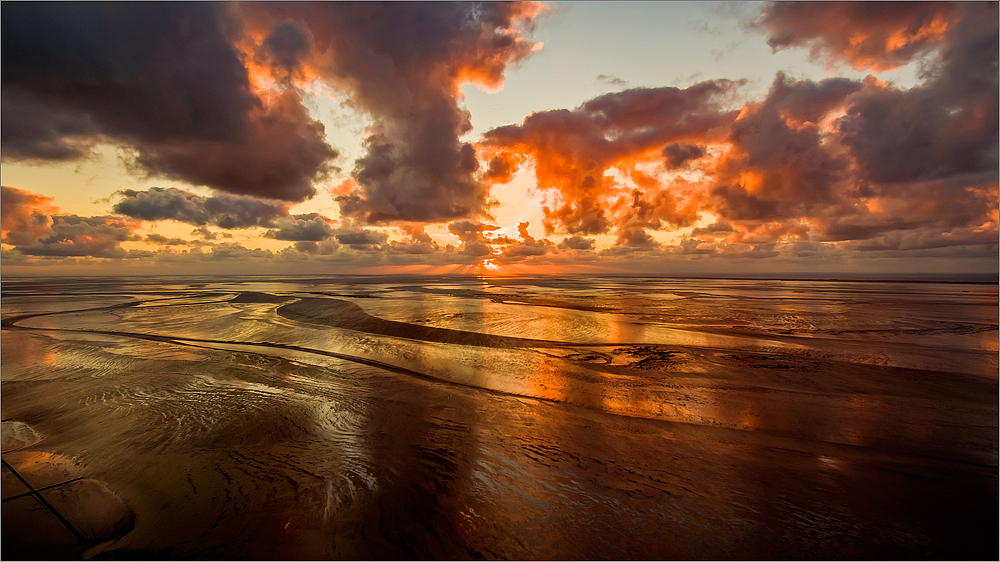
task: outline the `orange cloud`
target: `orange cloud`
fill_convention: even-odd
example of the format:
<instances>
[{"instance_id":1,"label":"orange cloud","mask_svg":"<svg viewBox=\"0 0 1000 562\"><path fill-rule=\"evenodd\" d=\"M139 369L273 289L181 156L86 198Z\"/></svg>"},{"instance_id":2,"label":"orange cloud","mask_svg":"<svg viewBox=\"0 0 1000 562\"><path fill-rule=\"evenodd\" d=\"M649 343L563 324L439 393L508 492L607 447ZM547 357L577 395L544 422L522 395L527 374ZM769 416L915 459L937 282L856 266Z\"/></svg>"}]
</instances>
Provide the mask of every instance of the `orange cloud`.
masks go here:
<instances>
[{"instance_id":1,"label":"orange cloud","mask_svg":"<svg viewBox=\"0 0 1000 562\"><path fill-rule=\"evenodd\" d=\"M697 203L679 200L676 194L669 193L656 177L640 170L637 164L660 163L668 146L677 143L704 143L718 140L737 113L723 109L720 102L737 84L724 80L704 82L687 88L640 88L601 96L585 103L575 110L559 110L534 113L525 118L523 124L496 128L484 134L483 151L490 159L490 176L506 181L517 167L529 161L534 165L538 188L554 195L553 203L543 209L546 232L562 231L572 234L597 234L628 227L633 223L659 228L662 222L677 225L691 224L696 218ZM624 182L615 177L615 170L625 174L630 181Z\"/></svg>"},{"instance_id":2,"label":"orange cloud","mask_svg":"<svg viewBox=\"0 0 1000 562\"><path fill-rule=\"evenodd\" d=\"M8 186L1 186L0 191L0 210L0 239L3 243L15 245L29 244L51 233L52 222L51 215L57 213L58 209L52 204L53 198L44 196Z\"/></svg>"},{"instance_id":3,"label":"orange cloud","mask_svg":"<svg viewBox=\"0 0 1000 562\"><path fill-rule=\"evenodd\" d=\"M123 257L126 253L120 246L121 242L140 239L132 233L140 223L114 216L83 217L71 214L55 214L58 210L51 204L52 198L4 185L0 189L2 208L2 242L14 246L19 253L30 256L75 257Z\"/></svg>"},{"instance_id":4,"label":"orange cloud","mask_svg":"<svg viewBox=\"0 0 1000 562\"><path fill-rule=\"evenodd\" d=\"M940 45L957 15L954 2L769 2L764 6L762 14L756 25L768 33L768 43L775 51L791 47L806 46L811 49L811 58L825 60L830 66L844 60L857 70L870 69L874 71L891 70Z\"/></svg>"}]
</instances>

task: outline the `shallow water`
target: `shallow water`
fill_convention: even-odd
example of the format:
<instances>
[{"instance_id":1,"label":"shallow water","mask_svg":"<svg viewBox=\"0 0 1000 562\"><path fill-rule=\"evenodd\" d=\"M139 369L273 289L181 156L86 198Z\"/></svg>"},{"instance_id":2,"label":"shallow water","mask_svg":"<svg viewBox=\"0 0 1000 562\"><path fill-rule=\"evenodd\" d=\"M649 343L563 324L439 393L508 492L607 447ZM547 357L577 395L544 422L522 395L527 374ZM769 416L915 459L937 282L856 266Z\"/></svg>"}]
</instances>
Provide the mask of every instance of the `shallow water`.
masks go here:
<instances>
[{"instance_id":1,"label":"shallow water","mask_svg":"<svg viewBox=\"0 0 1000 562\"><path fill-rule=\"evenodd\" d=\"M26 450L66 455L121 496L136 513L134 531L89 550L86 556L120 558L894 558L995 558L997 554L998 286L976 284L582 278L365 278L256 278L33 281L3 282L2 419L27 423L42 439Z\"/></svg>"}]
</instances>

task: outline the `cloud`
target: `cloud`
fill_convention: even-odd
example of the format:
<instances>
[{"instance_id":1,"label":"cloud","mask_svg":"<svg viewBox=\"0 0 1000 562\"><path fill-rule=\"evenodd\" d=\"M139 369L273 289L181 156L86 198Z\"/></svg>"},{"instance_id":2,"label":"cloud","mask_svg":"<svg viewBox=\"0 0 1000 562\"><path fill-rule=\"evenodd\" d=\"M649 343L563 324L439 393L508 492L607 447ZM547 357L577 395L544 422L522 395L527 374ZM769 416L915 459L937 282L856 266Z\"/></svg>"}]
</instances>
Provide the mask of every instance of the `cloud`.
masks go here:
<instances>
[{"instance_id":1,"label":"cloud","mask_svg":"<svg viewBox=\"0 0 1000 562\"><path fill-rule=\"evenodd\" d=\"M292 74L301 67L303 63L308 57L312 49L312 36L307 28L292 20L287 20L273 25L261 45L262 54L270 65L283 71L288 74Z\"/></svg>"},{"instance_id":2,"label":"cloud","mask_svg":"<svg viewBox=\"0 0 1000 562\"><path fill-rule=\"evenodd\" d=\"M488 185L477 179L478 162L473 146L458 139L471 129L470 114L460 105L462 84L472 82L487 88L500 88L505 68L530 56L533 18L542 8L534 3L502 2L475 3L445 2L433 3L249 3L240 6L251 33L265 38L261 44L275 67L315 75L348 94L350 105L369 114L373 121L364 144L365 154L356 161L352 174L358 189L338 197L343 215L375 223L406 221L429 223L487 215Z\"/></svg>"},{"instance_id":3,"label":"cloud","mask_svg":"<svg viewBox=\"0 0 1000 562\"><path fill-rule=\"evenodd\" d=\"M596 240L584 238L578 235L574 235L563 239L557 246L561 250L594 250L596 246Z\"/></svg>"},{"instance_id":4,"label":"cloud","mask_svg":"<svg viewBox=\"0 0 1000 562\"><path fill-rule=\"evenodd\" d=\"M500 227L479 222L463 221L459 221L448 225L448 231L457 236L462 240L461 253L472 256L487 256L493 254L493 249L484 237L484 233L498 230Z\"/></svg>"},{"instance_id":5,"label":"cloud","mask_svg":"<svg viewBox=\"0 0 1000 562\"><path fill-rule=\"evenodd\" d=\"M322 241L297 241L293 246L295 250L305 254L314 255L320 255L324 256L334 254L338 248L339 244L334 240L326 240Z\"/></svg>"},{"instance_id":6,"label":"cloud","mask_svg":"<svg viewBox=\"0 0 1000 562\"><path fill-rule=\"evenodd\" d=\"M716 248L713 246L700 247L703 242L702 240L694 238L686 238L681 241L679 245L683 254L690 255L710 255L716 253Z\"/></svg>"},{"instance_id":7,"label":"cloud","mask_svg":"<svg viewBox=\"0 0 1000 562\"><path fill-rule=\"evenodd\" d=\"M624 230L619 235L615 244L618 246L627 246L637 248L652 248L660 245L648 232L642 229L633 228Z\"/></svg>"},{"instance_id":8,"label":"cloud","mask_svg":"<svg viewBox=\"0 0 1000 562\"><path fill-rule=\"evenodd\" d=\"M208 253L202 255L206 258L212 260L248 260L264 258L271 258L274 254L270 251L257 248L253 249L249 249L237 243L221 243L213 246Z\"/></svg>"},{"instance_id":9,"label":"cloud","mask_svg":"<svg viewBox=\"0 0 1000 562\"><path fill-rule=\"evenodd\" d=\"M486 224L479 222L463 221L459 221L448 225L449 232L456 235L463 241L479 240L483 238L483 233L493 231L499 229L498 226Z\"/></svg>"},{"instance_id":10,"label":"cloud","mask_svg":"<svg viewBox=\"0 0 1000 562\"><path fill-rule=\"evenodd\" d=\"M50 215L59 211L52 204L53 198L45 196L8 186L1 186L0 191L0 210L0 241L7 244L18 245L29 244L51 233L53 222Z\"/></svg>"},{"instance_id":11,"label":"cloud","mask_svg":"<svg viewBox=\"0 0 1000 562\"><path fill-rule=\"evenodd\" d=\"M153 233L148 235L143 239L147 242L163 246L170 246L187 245L191 242L181 238L171 238L158 234Z\"/></svg>"},{"instance_id":12,"label":"cloud","mask_svg":"<svg viewBox=\"0 0 1000 562\"><path fill-rule=\"evenodd\" d=\"M809 47L812 60L822 60L831 65L844 60L856 69L885 70L895 68L939 45L953 18L957 3L945 2L767 2L762 8L762 14L754 25L768 34L767 44L775 51L792 47Z\"/></svg>"},{"instance_id":13,"label":"cloud","mask_svg":"<svg viewBox=\"0 0 1000 562\"><path fill-rule=\"evenodd\" d=\"M711 142L721 135L738 112L725 110L721 104L737 84L728 80L704 81L687 89L670 88L637 88L603 95L590 100L573 110L558 110L533 113L525 118L523 124L499 127L484 133L483 150L504 161L519 164L529 158L534 165L538 189L557 193L556 205L543 208L546 232L559 230L572 234L598 234L607 232L613 227L637 218L633 208L641 201L649 202L655 211L639 220L646 224L661 220L676 225L688 224L695 212L661 187L656 179L637 172L634 163L658 157L670 144ZM622 185L610 175L611 168L622 168L643 192L636 196L634 186Z\"/></svg>"},{"instance_id":14,"label":"cloud","mask_svg":"<svg viewBox=\"0 0 1000 562\"><path fill-rule=\"evenodd\" d=\"M610 75L605 74L601 74L596 77L596 81L601 83L605 83L609 85L614 86L621 88L627 87L627 82L623 79Z\"/></svg>"},{"instance_id":15,"label":"cloud","mask_svg":"<svg viewBox=\"0 0 1000 562\"><path fill-rule=\"evenodd\" d=\"M668 145L661 151L668 168L679 168L689 161L701 158L706 155L706 149L702 146L685 143L673 143Z\"/></svg>"},{"instance_id":16,"label":"cloud","mask_svg":"<svg viewBox=\"0 0 1000 562\"><path fill-rule=\"evenodd\" d=\"M127 253L120 246L121 242L140 239L133 232L140 224L115 216L82 217L74 214L58 214L58 209L52 205L53 198L3 185L0 189L0 200L2 232L1 242L14 246L18 253L28 256L78 257L86 256L103 258L122 257Z\"/></svg>"},{"instance_id":17,"label":"cloud","mask_svg":"<svg viewBox=\"0 0 1000 562\"><path fill-rule=\"evenodd\" d=\"M509 239L502 241L508 245L502 251L498 257L498 263L513 262L519 262L532 257L542 256L558 251L553 243L546 239L536 239L528 233L529 222L521 222L518 226L520 241Z\"/></svg>"},{"instance_id":18,"label":"cloud","mask_svg":"<svg viewBox=\"0 0 1000 562\"><path fill-rule=\"evenodd\" d=\"M328 239L335 235L335 230L330 224L330 219L315 213L308 213L279 218L276 222L276 228L267 231L264 236L268 238L285 241L306 242L319 242Z\"/></svg>"},{"instance_id":19,"label":"cloud","mask_svg":"<svg viewBox=\"0 0 1000 562\"><path fill-rule=\"evenodd\" d=\"M97 142L121 143L135 149L135 164L144 172L236 193L298 202L316 194L312 184L325 177L337 152L325 142L323 124L310 118L293 89L265 96L256 91L234 41L241 29L232 5L221 3L64 4L25 3L4 5L2 23L3 70L2 137L4 160L70 160L86 156Z\"/></svg>"},{"instance_id":20,"label":"cloud","mask_svg":"<svg viewBox=\"0 0 1000 562\"><path fill-rule=\"evenodd\" d=\"M765 100L761 103L748 105L731 127L727 139L731 149L716 163L716 175L712 194L717 197L719 213L725 218L737 220L769 220L813 213L837 200L837 184L845 179L849 163L831 148L820 126L821 121L836 108L842 107L847 96L861 88L861 83L839 78L827 79L819 82L790 80L782 73L778 73Z\"/></svg>"},{"instance_id":21,"label":"cloud","mask_svg":"<svg viewBox=\"0 0 1000 562\"><path fill-rule=\"evenodd\" d=\"M145 191L127 189L117 192L123 198L113 206L113 211L132 218L150 221L165 220L169 219L194 225L199 227L209 225L227 229L258 227L273 227L278 218L288 218L288 204L280 201L270 201L249 197L222 195L204 197L193 193L175 188L152 187Z\"/></svg>"},{"instance_id":22,"label":"cloud","mask_svg":"<svg viewBox=\"0 0 1000 562\"><path fill-rule=\"evenodd\" d=\"M525 159L517 154L505 153L495 155L489 159L488 165L484 175L487 180L494 184L502 184L507 183L513 179L513 176Z\"/></svg>"},{"instance_id":23,"label":"cloud","mask_svg":"<svg viewBox=\"0 0 1000 562\"><path fill-rule=\"evenodd\" d=\"M349 245L357 249L385 244L389 236L385 233L371 230L359 229L354 230L348 229L336 231L335 236L338 242L345 245Z\"/></svg>"},{"instance_id":24,"label":"cloud","mask_svg":"<svg viewBox=\"0 0 1000 562\"><path fill-rule=\"evenodd\" d=\"M691 234L695 236L702 235L702 236L706 235L711 236L726 233L730 233L734 231L732 225L722 220L720 220L704 227L697 227L691 230Z\"/></svg>"},{"instance_id":25,"label":"cloud","mask_svg":"<svg viewBox=\"0 0 1000 562\"><path fill-rule=\"evenodd\" d=\"M844 141L866 179L879 183L894 183L956 176L980 172L995 172L998 167L998 110L1000 99L998 94L997 51L994 47L1000 40L996 24L997 5L962 5L965 17L949 29L940 59L923 85L903 91L873 79L866 81L864 90L852 97L845 116L837 122Z\"/></svg>"},{"instance_id":26,"label":"cloud","mask_svg":"<svg viewBox=\"0 0 1000 562\"><path fill-rule=\"evenodd\" d=\"M845 246L849 249L862 252L909 252L920 250L952 249L958 247L978 247L982 250L992 252L995 258L998 247L998 230L994 224L993 228L979 229L959 229L943 232L924 229L919 231L905 232L893 232L868 240L852 241Z\"/></svg>"},{"instance_id":27,"label":"cloud","mask_svg":"<svg viewBox=\"0 0 1000 562\"><path fill-rule=\"evenodd\" d=\"M137 239L131 232L139 225L113 216L82 217L75 215L52 215L51 234L32 243L17 245L17 250L28 256L86 256L108 258L122 257L125 253L119 243Z\"/></svg>"}]
</instances>

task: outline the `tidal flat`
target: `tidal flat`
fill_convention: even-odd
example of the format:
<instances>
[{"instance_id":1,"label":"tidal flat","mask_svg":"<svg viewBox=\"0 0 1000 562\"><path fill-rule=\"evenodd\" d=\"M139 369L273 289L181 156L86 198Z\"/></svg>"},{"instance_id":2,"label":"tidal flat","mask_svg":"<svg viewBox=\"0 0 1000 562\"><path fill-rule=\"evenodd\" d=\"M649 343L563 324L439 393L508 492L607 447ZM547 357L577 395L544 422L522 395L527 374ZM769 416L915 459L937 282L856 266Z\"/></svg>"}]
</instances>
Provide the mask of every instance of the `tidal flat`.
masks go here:
<instances>
[{"instance_id":1,"label":"tidal flat","mask_svg":"<svg viewBox=\"0 0 1000 562\"><path fill-rule=\"evenodd\" d=\"M96 559L994 559L998 558L998 284L966 283L568 277L327 277L5 279L2 287L3 559L78 556ZM78 532L74 536L44 518L43 498Z\"/></svg>"}]
</instances>

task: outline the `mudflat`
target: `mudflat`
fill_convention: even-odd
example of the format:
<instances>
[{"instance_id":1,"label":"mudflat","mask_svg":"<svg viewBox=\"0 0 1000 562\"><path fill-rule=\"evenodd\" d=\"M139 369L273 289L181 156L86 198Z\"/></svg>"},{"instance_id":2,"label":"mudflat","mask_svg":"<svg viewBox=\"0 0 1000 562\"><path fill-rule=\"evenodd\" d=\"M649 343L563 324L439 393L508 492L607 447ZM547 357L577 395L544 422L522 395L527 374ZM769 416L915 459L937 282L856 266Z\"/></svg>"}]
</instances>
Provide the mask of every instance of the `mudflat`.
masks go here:
<instances>
[{"instance_id":1,"label":"mudflat","mask_svg":"<svg viewBox=\"0 0 1000 562\"><path fill-rule=\"evenodd\" d=\"M14 469L73 481L48 496L91 534L68 535L4 472L4 511L34 509L40 522L3 539L3 554L28 552L47 533L65 542L64 552L99 558L287 558L756 559L823 558L992 559L997 557L998 447L998 293L996 284L619 278L242 278L3 282L3 458Z\"/></svg>"}]
</instances>

